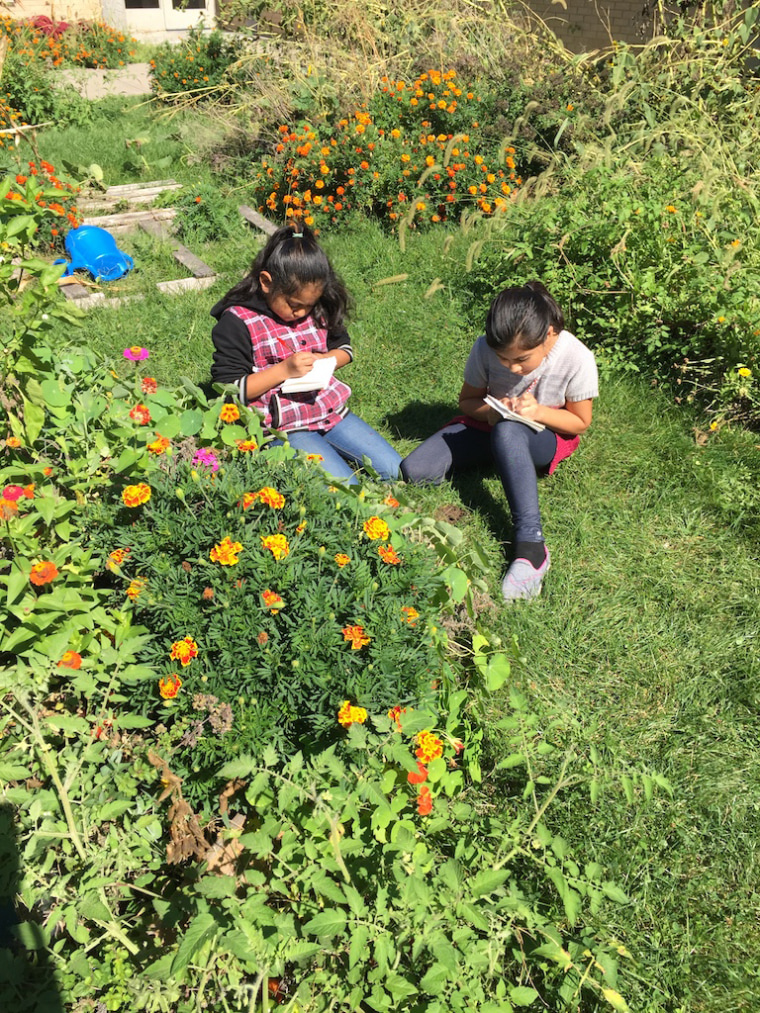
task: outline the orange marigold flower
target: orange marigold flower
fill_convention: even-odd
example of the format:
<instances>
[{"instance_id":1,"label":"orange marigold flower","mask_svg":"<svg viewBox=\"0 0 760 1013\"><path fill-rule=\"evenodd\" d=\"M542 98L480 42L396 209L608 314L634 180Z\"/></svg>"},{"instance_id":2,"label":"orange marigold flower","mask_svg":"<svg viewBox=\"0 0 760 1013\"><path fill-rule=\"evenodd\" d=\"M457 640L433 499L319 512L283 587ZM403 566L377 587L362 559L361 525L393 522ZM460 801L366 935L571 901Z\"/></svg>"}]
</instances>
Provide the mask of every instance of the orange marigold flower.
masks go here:
<instances>
[{"instance_id":1,"label":"orange marigold flower","mask_svg":"<svg viewBox=\"0 0 760 1013\"><path fill-rule=\"evenodd\" d=\"M306 530L307 524L307 520L302 520L304 521L300 522L296 528L296 534L302 534Z\"/></svg>"},{"instance_id":2,"label":"orange marigold flower","mask_svg":"<svg viewBox=\"0 0 760 1013\"><path fill-rule=\"evenodd\" d=\"M350 557L344 553L339 553L335 555L334 559L337 565L341 568L347 565L350 561Z\"/></svg>"},{"instance_id":3,"label":"orange marigold flower","mask_svg":"<svg viewBox=\"0 0 760 1013\"><path fill-rule=\"evenodd\" d=\"M214 546L210 552L210 559L215 562L219 562L221 565L230 566L238 563L238 555L243 549L242 543L236 542L232 542L229 537L225 537L222 542Z\"/></svg>"},{"instance_id":4,"label":"orange marigold flower","mask_svg":"<svg viewBox=\"0 0 760 1013\"><path fill-rule=\"evenodd\" d=\"M366 721L367 715L367 711L363 708L351 705L350 700L345 700L338 712L337 720L343 727L348 728L351 724L356 723L362 724Z\"/></svg>"},{"instance_id":5,"label":"orange marigold flower","mask_svg":"<svg viewBox=\"0 0 760 1013\"><path fill-rule=\"evenodd\" d=\"M275 535L260 536L262 547L271 551L276 561L278 561L286 557L289 553L289 545L286 537L280 533Z\"/></svg>"},{"instance_id":6,"label":"orange marigold flower","mask_svg":"<svg viewBox=\"0 0 760 1013\"><path fill-rule=\"evenodd\" d=\"M5 444L7 448L8 447L16 449L21 447L21 441L19 437L11 436L6 438Z\"/></svg>"},{"instance_id":7,"label":"orange marigold flower","mask_svg":"<svg viewBox=\"0 0 760 1013\"><path fill-rule=\"evenodd\" d=\"M169 675L161 678L158 684L159 692L162 698L167 699L172 699L176 697L182 685L182 681L176 673L172 673Z\"/></svg>"},{"instance_id":8,"label":"orange marigold flower","mask_svg":"<svg viewBox=\"0 0 760 1013\"><path fill-rule=\"evenodd\" d=\"M419 733L417 737L418 748L415 754L422 763L427 764L441 756L443 751L443 744L441 740L430 731L426 730Z\"/></svg>"},{"instance_id":9,"label":"orange marigold flower","mask_svg":"<svg viewBox=\"0 0 760 1013\"><path fill-rule=\"evenodd\" d=\"M386 522L381 518L377 516L373 516L364 522L363 529L366 535L372 540L387 540L390 534L390 530Z\"/></svg>"},{"instance_id":10,"label":"orange marigold flower","mask_svg":"<svg viewBox=\"0 0 760 1013\"><path fill-rule=\"evenodd\" d=\"M363 626L359 625L348 626L342 629L344 641L351 642L351 650L358 650L370 643L371 638L365 634Z\"/></svg>"},{"instance_id":11,"label":"orange marigold flower","mask_svg":"<svg viewBox=\"0 0 760 1013\"><path fill-rule=\"evenodd\" d=\"M324 461L323 455L316 453L306 454L306 460L312 462L320 463ZM336 204L336 208L338 207Z\"/></svg>"},{"instance_id":12,"label":"orange marigold flower","mask_svg":"<svg viewBox=\"0 0 760 1013\"><path fill-rule=\"evenodd\" d=\"M151 498L151 488L145 483L138 483L140 484L127 486L122 493L122 500L127 507L134 508L144 504Z\"/></svg>"},{"instance_id":13,"label":"orange marigold flower","mask_svg":"<svg viewBox=\"0 0 760 1013\"><path fill-rule=\"evenodd\" d=\"M419 793L417 803L417 808L419 815L424 816L429 815L433 807L432 797L429 788L425 785L423 785Z\"/></svg>"},{"instance_id":14,"label":"orange marigold flower","mask_svg":"<svg viewBox=\"0 0 760 1013\"><path fill-rule=\"evenodd\" d=\"M82 660L82 656L78 652L71 650L67 650L59 662L57 667L62 667L77 670L81 668Z\"/></svg>"},{"instance_id":15,"label":"orange marigold flower","mask_svg":"<svg viewBox=\"0 0 760 1013\"><path fill-rule=\"evenodd\" d=\"M412 626L416 626L416 620L420 617L418 612L413 606L403 606L401 610L408 625Z\"/></svg>"},{"instance_id":16,"label":"orange marigold flower","mask_svg":"<svg viewBox=\"0 0 760 1013\"><path fill-rule=\"evenodd\" d=\"M400 707L400 705L396 705L387 712L389 719L394 722L398 731L402 731L401 716L407 712L405 708Z\"/></svg>"},{"instance_id":17,"label":"orange marigold flower","mask_svg":"<svg viewBox=\"0 0 760 1013\"><path fill-rule=\"evenodd\" d=\"M147 586L147 579L143 577L136 577L127 588L125 592L132 602L136 601L140 594L144 591Z\"/></svg>"},{"instance_id":18,"label":"orange marigold flower","mask_svg":"<svg viewBox=\"0 0 760 1013\"><path fill-rule=\"evenodd\" d=\"M198 645L190 636L186 636L181 640L174 642L171 647L170 656L172 660L179 660L181 665L184 667L190 664L191 660L198 656Z\"/></svg>"},{"instance_id":19,"label":"orange marigold flower","mask_svg":"<svg viewBox=\"0 0 760 1013\"><path fill-rule=\"evenodd\" d=\"M401 557L399 557L394 548L389 544L387 545L380 545L378 548L378 553L384 562L391 565L397 565L401 563Z\"/></svg>"},{"instance_id":20,"label":"orange marigold flower","mask_svg":"<svg viewBox=\"0 0 760 1013\"><path fill-rule=\"evenodd\" d=\"M240 412L236 405L231 403L228 403L223 406L220 412L220 418L222 422L229 423L237 421L240 417Z\"/></svg>"},{"instance_id":21,"label":"orange marigold flower","mask_svg":"<svg viewBox=\"0 0 760 1013\"><path fill-rule=\"evenodd\" d=\"M170 440L166 437L156 433L156 439L147 445L147 451L156 455L161 455L168 449L171 444Z\"/></svg>"},{"instance_id":22,"label":"orange marigold flower","mask_svg":"<svg viewBox=\"0 0 760 1013\"><path fill-rule=\"evenodd\" d=\"M145 425L150 424L151 420L150 410L143 404L139 403L133 407L129 413L129 417L141 425Z\"/></svg>"},{"instance_id":23,"label":"orange marigold flower","mask_svg":"<svg viewBox=\"0 0 760 1013\"><path fill-rule=\"evenodd\" d=\"M59 571L56 565L51 561L43 561L33 565L30 574L30 580L34 585L39 586L52 582L55 578L59 576Z\"/></svg>"},{"instance_id":24,"label":"orange marigold flower","mask_svg":"<svg viewBox=\"0 0 760 1013\"><path fill-rule=\"evenodd\" d=\"M285 496L270 485L265 485L256 492L252 493L253 498L250 502L255 502L255 500L260 499L262 503L267 503L268 506L272 506L272 510L282 510L285 505Z\"/></svg>"},{"instance_id":25,"label":"orange marigold flower","mask_svg":"<svg viewBox=\"0 0 760 1013\"><path fill-rule=\"evenodd\" d=\"M417 772L408 772L407 779L409 784L416 785L424 783L428 777L428 772L427 767L417 760Z\"/></svg>"},{"instance_id":26,"label":"orange marigold flower","mask_svg":"<svg viewBox=\"0 0 760 1013\"><path fill-rule=\"evenodd\" d=\"M106 565L107 569L113 572L117 572L131 550L128 548L120 548L112 551L107 558Z\"/></svg>"},{"instance_id":27,"label":"orange marigold flower","mask_svg":"<svg viewBox=\"0 0 760 1013\"><path fill-rule=\"evenodd\" d=\"M265 606L271 610L274 615L283 607L284 602L281 596L277 593L269 589L262 592L262 596Z\"/></svg>"},{"instance_id":28,"label":"orange marigold flower","mask_svg":"<svg viewBox=\"0 0 760 1013\"><path fill-rule=\"evenodd\" d=\"M236 440L236 446L239 452L250 452L258 449L258 443L254 440Z\"/></svg>"}]
</instances>

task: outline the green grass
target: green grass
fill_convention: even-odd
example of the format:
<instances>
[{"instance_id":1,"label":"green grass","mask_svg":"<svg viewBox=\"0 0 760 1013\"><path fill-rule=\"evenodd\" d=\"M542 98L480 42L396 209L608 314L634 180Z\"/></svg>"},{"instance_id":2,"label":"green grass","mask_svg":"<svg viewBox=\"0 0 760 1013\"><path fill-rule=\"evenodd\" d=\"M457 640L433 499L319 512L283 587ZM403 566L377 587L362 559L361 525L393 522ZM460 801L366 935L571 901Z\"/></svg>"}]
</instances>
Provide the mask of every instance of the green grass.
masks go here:
<instances>
[{"instance_id":1,"label":"green grass","mask_svg":"<svg viewBox=\"0 0 760 1013\"><path fill-rule=\"evenodd\" d=\"M727 1013L760 1009L760 938L757 927L760 760L757 712L760 704L758 531L750 489L737 478L742 461L757 453L756 435L725 429L705 436L689 410L676 407L644 377L604 377L592 427L577 454L540 485L544 524L554 563L540 601L484 610L480 620L506 642L516 634L523 660L515 666L515 679L544 713L565 715L568 736L582 752L597 747L606 763L634 771L651 768L669 778L674 795L660 791L648 802L638 789L631 805L622 787L608 787L596 804L573 789L561 795L552 819L582 861L599 860L632 898L605 928L633 952L640 989L631 996L632 1010L692 1013ZM406 452L453 415L465 358L476 333L464 325L459 288L468 236L412 235L403 253L397 242L366 223L349 230L323 236L324 245L358 302L351 332L358 360L343 373L353 389L352 407ZM127 343L151 348L151 372L167 384L182 375L207 380L211 356L209 307L246 271L259 241L251 232L239 239L210 243L195 251L221 274L214 288L176 298L153 293L125 309L91 311L78 331L59 335L118 359ZM423 512L459 510L467 544L483 546L493 566L488 578L495 602L511 534L500 483L490 474L474 474L451 486L415 492ZM72 131L42 135L42 157L75 144L80 157L105 159L108 183L129 182L134 176L120 170L124 132L119 123L108 141ZM145 117L155 153L175 153L174 178L212 178L208 169L184 164L176 125L153 121L148 109L132 108L131 117ZM505 703L500 696L490 702L490 718L498 718ZM500 756L495 733L488 746L494 761Z\"/></svg>"}]
</instances>

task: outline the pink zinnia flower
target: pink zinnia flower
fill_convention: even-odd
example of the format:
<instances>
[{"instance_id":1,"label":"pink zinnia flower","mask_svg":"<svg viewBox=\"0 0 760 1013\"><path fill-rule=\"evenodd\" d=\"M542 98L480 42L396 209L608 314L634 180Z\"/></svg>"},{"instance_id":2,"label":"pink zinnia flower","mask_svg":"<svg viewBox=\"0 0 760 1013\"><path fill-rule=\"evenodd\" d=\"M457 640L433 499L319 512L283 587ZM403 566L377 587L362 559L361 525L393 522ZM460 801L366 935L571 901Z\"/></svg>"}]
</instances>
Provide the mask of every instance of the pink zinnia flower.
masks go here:
<instances>
[{"instance_id":1,"label":"pink zinnia flower","mask_svg":"<svg viewBox=\"0 0 760 1013\"><path fill-rule=\"evenodd\" d=\"M133 346L124 349L123 354L125 358L131 361L142 361L148 358L150 353L148 349L140 346Z\"/></svg>"},{"instance_id":2,"label":"pink zinnia flower","mask_svg":"<svg viewBox=\"0 0 760 1013\"><path fill-rule=\"evenodd\" d=\"M202 465L208 467L212 472L216 472L219 468L220 464L218 459L213 451L206 448L197 450L192 460L194 465Z\"/></svg>"}]
</instances>

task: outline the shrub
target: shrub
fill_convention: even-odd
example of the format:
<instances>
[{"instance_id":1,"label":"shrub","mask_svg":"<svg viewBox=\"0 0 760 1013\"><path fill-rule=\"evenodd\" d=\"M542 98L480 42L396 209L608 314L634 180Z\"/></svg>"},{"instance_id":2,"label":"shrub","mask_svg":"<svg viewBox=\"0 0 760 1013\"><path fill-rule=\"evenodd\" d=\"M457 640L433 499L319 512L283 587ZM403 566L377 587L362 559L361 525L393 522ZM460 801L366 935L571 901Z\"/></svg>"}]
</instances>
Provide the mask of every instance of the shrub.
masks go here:
<instances>
[{"instance_id":1,"label":"shrub","mask_svg":"<svg viewBox=\"0 0 760 1013\"><path fill-rule=\"evenodd\" d=\"M209 184L201 184L178 191L177 196L169 198L170 202L176 209L177 215L174 221L175 232L179 238L202 243L214 240L221 240L235 234L242 235L244 227L235 202L230 201L221 195L218 188Z\"/></svg>"},{"instance_id":2,"label":"shrub","mask_svg":"<svg viewBox=\"0 0 760 1013\"><path fill-rule=\"evenodd\" d=\"M155 96L165 101L170 101L190 94L197 101L205 96L210 97L224 80L229 69L237 60L235 43L218 30L208 33L198 28L193 28L184 39L177 43L164 43L151 61L151 88Z\"/></svg>"},{"instance_id":3,"label":"shrub","mask_svg":"<svg viewBox=\"0 0 760 1013\"><path fill-rule=\"evenodd\" d=\"M3 196L0 206L0 222L10 225L15 219L14 231L17 235L21 233L20 225L22 221L32 228L27 237L31 249L64 251L63 239L70 228L77 228L81 221L76 204L79 189L74 185L59 179L54 166L45 160L29 161L16 176L8 176L2 188Z\"/></svg>"},{"instance_id":4,"label":"shrub","mask_svg":"<svg viewBox=\"0 0 760 1013\"><path fill-rule=\"evenodd\" d=\"M31 68L45 68L69 65L103 69L124 66L136 52L132 47L136 40L100 21L80 21L73 25L63 22L55 23L43 15L24 21L19 21L6 16L0 19L0 37L5 36L9 42L9 57L17 59L23 66Z\"/></svg>"},{"instance_id":5,"label":"shrub","mask_svg":"<svg viewBox=\"0 0 760 1013\"><path fill-rule=\"evenodd\" d=\"M133 705L149 715L163 714L172 731L173 751L182 769L207 782L209 767L221 757L248 751L257 756L270 743L288 752L309 747L335 725L335 714L344 698L375 710L425 697L442 674L441 635L436 624L436 611L446 592L429 551L405 539L392 507L331 485L317 462L278 460L282 451L238 451L221 466L215 452L200 450L192 463L171 462L150 476L148 500L137 508L115 499L95 513L91 545L103 559L116 552L119 589L112 601L122 609L130 597L135 620L155 635L144 657L156 670L156 679L134 689ZM235 735L220 734L198 714L199 694L233 708ZM171 700L167 711L160 697Z\"/></svg>"},{"instance_id":6,"label":"shrub","mask_svg":"<svg viewBox=\"0 0 760 1013\"><path fill-rule=\"evenodd\" d=\"M402 81L386 81L376 99L334 124L303 124L296 130L284 124L279 127L281 137L272 160L264 158L253 173L254 202L275 217L303 218L307 224L319 226L321 220L334 222L355 209L395 221L441 223L472 208L487 216L504 212L511 194L523 182L517 171L511 146L483 154L470 150L478 144L479 100L470 86L458 82L455 70L444 72L431 71L421 74L410 86Z\"/></svg>"}]
</instances>

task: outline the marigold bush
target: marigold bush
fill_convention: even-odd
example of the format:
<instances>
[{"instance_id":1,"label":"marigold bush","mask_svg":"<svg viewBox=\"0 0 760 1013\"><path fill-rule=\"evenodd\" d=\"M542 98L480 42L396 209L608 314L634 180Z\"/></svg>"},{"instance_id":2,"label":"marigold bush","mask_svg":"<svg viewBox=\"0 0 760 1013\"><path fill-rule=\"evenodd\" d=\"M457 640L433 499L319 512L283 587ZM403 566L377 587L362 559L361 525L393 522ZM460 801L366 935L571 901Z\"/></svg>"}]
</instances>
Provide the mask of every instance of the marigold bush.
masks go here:
<instances>
[{"instance_id":1,"label":"marigold bush","mask_svg":"<svg viewBox=\"0 0 760 1013\"><path fill-rule=\"evenodd\" d=\"M301 219L311 226L338 221L353 210L374 214L392 223L403 219L436 224L458 216L465 210L476 210L487 216L504 213L522 180L514 160L515 149L510 146L479 150L479 100L471 86L459 84L455 70L442 73L431 71L421 74L412 84L385 79L380 92L368 103L334 123L281 124L273 158L265 157L253 168L253 200L269 217Z\"/></svg>"},{"instance_id":2,"label":"marigold bush","mask_svg":"<svg viewBox=\"0 0 760 1013\"><path fill-rule=\"evenodd\" d=\"M335 714L347 695L360 707L388 708L398 702L424 698L443 674L442 637L434 616L445 589L430 551L405 539L392 508L380 500L371 506L353 491L333 485L316 462L279 459L283 451L220 453L218 470L165 457L161 470L150 474L150 498L134 484L93 515L92 548L110 563L118 553L119 565L108 565L104 575L113 587L112 606L132 609L134 619L154 635L144 657L158 674L133 688L133 703L144 714L162 718L180 768L196 781L207 780L210 764L245 749L257 754L270 742L285 749L310 748L323 737L335 735ZM233 710L235 735L221 735L199 719L192 702L197 693L209 694ZM172 710L162 713L166 690L180 663L183 687L172 695ZM393 558L378 552L378 535L393 549Z\"/></svg>"}]
</instances>

